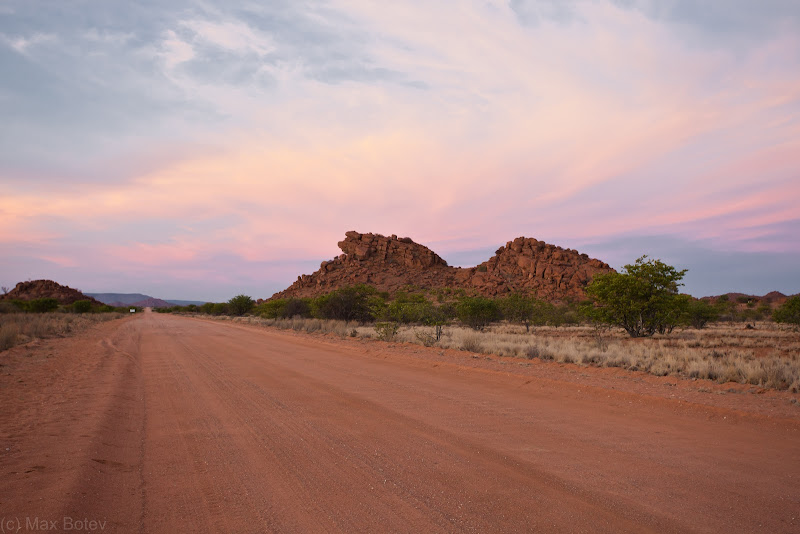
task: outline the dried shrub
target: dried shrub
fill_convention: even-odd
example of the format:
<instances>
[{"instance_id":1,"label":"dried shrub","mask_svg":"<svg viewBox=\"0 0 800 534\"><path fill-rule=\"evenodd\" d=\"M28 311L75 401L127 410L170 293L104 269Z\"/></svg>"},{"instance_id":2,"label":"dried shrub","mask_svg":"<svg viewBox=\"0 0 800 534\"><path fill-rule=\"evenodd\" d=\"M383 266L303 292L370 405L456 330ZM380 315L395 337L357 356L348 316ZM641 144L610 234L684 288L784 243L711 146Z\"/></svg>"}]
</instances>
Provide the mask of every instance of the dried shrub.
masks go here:
<instances>
[{"instance_id":1,"label":"dried shrub","mask_svg":"<svg viewBox=\"0 0 800 534\"><path fill-rule=\"evenodd\" d=\"M482 345L480 339L477 335L471 335L463 337L461 344L461 349L469 352L480 353L482 350Z\"/></svg>"}]
</instances>

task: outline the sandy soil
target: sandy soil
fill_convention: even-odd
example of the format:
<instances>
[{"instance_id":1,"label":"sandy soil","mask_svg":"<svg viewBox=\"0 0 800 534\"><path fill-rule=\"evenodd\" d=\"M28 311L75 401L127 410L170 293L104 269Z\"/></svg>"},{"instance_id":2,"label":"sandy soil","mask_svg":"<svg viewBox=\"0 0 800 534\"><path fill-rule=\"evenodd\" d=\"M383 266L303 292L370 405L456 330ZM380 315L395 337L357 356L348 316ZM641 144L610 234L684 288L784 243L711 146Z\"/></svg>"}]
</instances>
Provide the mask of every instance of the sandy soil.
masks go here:
<instances>
[{"instance_id":1,"label":"sandy soil","mask_svg":"<svg viewBox=\"0 0 800 534\"><path fill-rule=\"evenodd\" d=\"M0 353L0 514L4 531L31 531L36 524L76 532L756 532L800 532L800 408L795 395L665 378L621 371L496 358L372 341L317 337L232 324L148 313L97 326L75 337L31 344Z\"/></svg>"}]
</instances>

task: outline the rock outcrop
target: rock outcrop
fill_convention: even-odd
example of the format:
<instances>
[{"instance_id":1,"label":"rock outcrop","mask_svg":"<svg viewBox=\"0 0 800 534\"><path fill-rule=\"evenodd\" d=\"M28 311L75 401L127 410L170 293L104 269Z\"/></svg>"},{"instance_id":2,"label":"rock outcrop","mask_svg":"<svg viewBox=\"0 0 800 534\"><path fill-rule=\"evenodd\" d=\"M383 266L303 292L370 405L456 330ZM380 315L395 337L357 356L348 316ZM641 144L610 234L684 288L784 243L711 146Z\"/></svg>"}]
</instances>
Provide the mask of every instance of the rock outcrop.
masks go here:
<instances>
[{"instance_id":1,"label":"rock outcrop","mask_svg":"<svg viewBox=\"0 0 800 534\"><path fill-rule=\"evenodd\" d=\"M487 296L499 296L506 293L515 292L532 295L545 300L555 301L567 298L585 298L584 289L596 274L614 271L608 264L572 249L566 249L531 238L519 237L498 249L492 258L471 270L465 281L471 286L476 288L479 294Z\"/></svg>"},{"instance_id":2,"label":"rock outcrop","mask_svg":"<svg viewBox=\"0 0 800 534\"><path fill-rule=\"evenodd\" d=\"M445 288L463 289L472 294L494 297L517 292L552 301L583 297L585 287L595 274L613 271L607 264L570 249L565 249L530 238L520 237L500 248L492 258L476 267L468 268L450 267L442 258L426 247L406 238L350 231L338 245L343 253L332 260L323 262L318 271L310 275L302 275L287 289L276 294L271 298L314 297L345 286L364 283L391 294L410 287L426 290Z\"/></svg>"},{"instance_id":3,"label":"rock outcrop","mask_svg":"<svg viewBox=\"0 0 800 534\"><path fill-rule=\"evenodd\" d=\"M102 305L102 303L93 298L83 294L78 290L57 283L51 280L36 280L32 281L20 282L14 288L4 295L0 295L0 300L18 300L27 301L44 298L53 298L63 305L68 305L80 300L88 300L93 304Z\"/></svg>"}]
</instances>

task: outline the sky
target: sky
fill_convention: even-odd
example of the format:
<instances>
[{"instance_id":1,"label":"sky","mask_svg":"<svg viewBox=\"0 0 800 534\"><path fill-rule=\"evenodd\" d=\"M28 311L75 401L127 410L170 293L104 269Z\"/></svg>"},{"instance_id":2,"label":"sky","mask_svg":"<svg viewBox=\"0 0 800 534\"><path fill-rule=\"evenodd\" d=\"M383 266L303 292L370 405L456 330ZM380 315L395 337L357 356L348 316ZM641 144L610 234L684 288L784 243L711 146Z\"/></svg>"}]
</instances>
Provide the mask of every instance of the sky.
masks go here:
<instances>
[{"instance_id":1,"label":"sky","mask_svg":"<svg viewBox=\"0 0 800 534\"><path fill-rule=\"evenodd\" d=\"M698 297L727 291L800 293L800 3L795 0L492 0L371 2L358 0L92 1L0 0L0 285L11 287L21 280L48 278L87 292L139 292L158 297L222 301L241 293L264 299L341 252L336 245L348 230L407 236L433 249L452 265L472 266L489 258L499 246L521 235L581 251L619 268L644 254L687 270L684 290Z\"/></svg>"}]
</instances>

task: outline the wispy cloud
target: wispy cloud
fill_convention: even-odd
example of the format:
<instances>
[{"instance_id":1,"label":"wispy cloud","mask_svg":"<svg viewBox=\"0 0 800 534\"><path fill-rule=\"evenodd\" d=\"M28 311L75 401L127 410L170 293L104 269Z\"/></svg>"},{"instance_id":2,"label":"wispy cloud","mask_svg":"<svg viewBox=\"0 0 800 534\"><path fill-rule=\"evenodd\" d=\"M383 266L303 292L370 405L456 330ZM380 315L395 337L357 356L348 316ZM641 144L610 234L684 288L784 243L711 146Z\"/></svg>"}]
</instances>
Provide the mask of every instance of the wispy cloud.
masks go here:
<instances>
[{"instance_id":1,"label":"wispy cloud","mask_svg":"<svg viewBox=\"0 0 800 534\"><path fill-rule=\"evenodd\" d=\"M67 8L60 20L13 3L14 14L0 18L0 67L14 74L0 83L0 108L8 126L0 132L0 251L21 250L51 266L80 244L83 257L114 256L113 268L180 278L195 263L215 261L236 273L291 259L313 262L337 254L336 243L348 229L408 235L426 243L442 243L444 253L469 258L469 250L486 250L522 234L566 245L661 234L731 252L798 253L797 243L786 230L800 200L800 40L794 8L777 2L738 6L751 14L752 26L739 14L715 21L712 8L686 3L548 1L429 3L422 8L404 4L338 0L324 3L221 4L159 3L148 10L132 5L106 6L101 14ZM262 274L274 290L293 280L290 267ZM153 232L149 220L159 221L163 231ZM189 230L204 224L202 235Z\"/></svg>"},{"instance_id":2,"label":"wispy cloud","mask_svg":"<svg viewBox=\"0 0 800 534\"><path fill-rule=\"evenodd\" d=\"M38 32L28 36L10 36L2 35L2 40L9 46L17 52L24 55L32 48L45 43L54 44L57 40L56 36L52 34L38 33Z\"/></svg>"}]
</instances>

